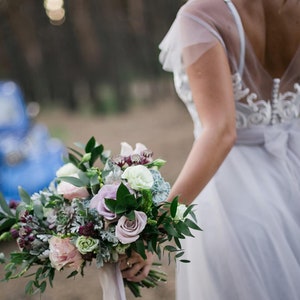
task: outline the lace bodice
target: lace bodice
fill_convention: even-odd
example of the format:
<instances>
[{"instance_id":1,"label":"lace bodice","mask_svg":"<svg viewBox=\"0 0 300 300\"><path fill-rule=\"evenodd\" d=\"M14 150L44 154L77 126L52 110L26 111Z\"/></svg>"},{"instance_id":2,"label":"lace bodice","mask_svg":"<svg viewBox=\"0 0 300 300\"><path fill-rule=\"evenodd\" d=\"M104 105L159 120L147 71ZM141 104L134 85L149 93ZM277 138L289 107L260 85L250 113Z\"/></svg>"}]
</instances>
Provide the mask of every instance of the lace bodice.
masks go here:
<instances>
[{"instance_id":1,"label":"lace bodice","mask_svg":"<svg viewBox=\"0 0 300 300\"><path fill-rule=\"evenodd\" d=\"M280 79L273 79L273 85L272 92L269 99L258 99L258 96L248 88L243 86L242 80L239 73L232 74L232 80L236 110L236 126L238 129L243 128L250 128L256 126L261 126L274 125L280 123L286 123L300 116L300 83L294 83L294 90L283 93L279 93L280 83ZM198 136L201 129L201 123L195 106L193 100L186 73L183 71L174 73L174 81L176 92L185 104L191 116L194 123L194 132L195 136ZM246 100L242 102L245 98Z\"/></svg>"}]
</instances>

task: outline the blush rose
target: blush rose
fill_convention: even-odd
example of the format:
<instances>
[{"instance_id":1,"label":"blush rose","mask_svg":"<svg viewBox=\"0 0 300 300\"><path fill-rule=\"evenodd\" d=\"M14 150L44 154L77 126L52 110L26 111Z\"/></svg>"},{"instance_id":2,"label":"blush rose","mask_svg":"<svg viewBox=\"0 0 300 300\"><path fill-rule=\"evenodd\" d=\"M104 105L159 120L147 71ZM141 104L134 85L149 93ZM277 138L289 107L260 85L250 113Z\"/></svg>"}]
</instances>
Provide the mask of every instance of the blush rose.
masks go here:
<instances>
[{"instance_id":1,"label":"blush rose","mask_svg":"<svg viewBox=\"0 0 300 300\"><path fill-rule=\"evenodd\" d=\"M70 238L62 238L54 236L49 240L49 258L51 262L52 267L53 267L58 270L60 270L64 267L69 267L73 268L78 271L83 263L83 259L80 253L72 243L71 244Z\"/></svg>"},{"instance_id":2,"label":"blush rose","mask_svg":"<svg viewBox=\"0 0 300 300\"><path fill-rule=\"evenodd\" d=\"M116 227L116 236L118 239L122 244L126 244L131 243L135 241L139 238L139 234L143 231L146 225L147 221L147 217L145 213L140 211L134 211L135 215L135 220L129 220L127 217L123 216L119 219L117 224Z\"/></svg>"},{"instance_id":3,"label":"blush rose","mask_svg":"<svg viewBox=\"0 0 300 300\"><path fill-rule=\"evenodd\" d=\"M57 189L57 193L63 195L64 198L71 201L75 198L83 199L88 197L90 195L85 187L77 187L73 185L70 183L63 181L62 181L58 184Z\"/></svg>"}]
</instances>

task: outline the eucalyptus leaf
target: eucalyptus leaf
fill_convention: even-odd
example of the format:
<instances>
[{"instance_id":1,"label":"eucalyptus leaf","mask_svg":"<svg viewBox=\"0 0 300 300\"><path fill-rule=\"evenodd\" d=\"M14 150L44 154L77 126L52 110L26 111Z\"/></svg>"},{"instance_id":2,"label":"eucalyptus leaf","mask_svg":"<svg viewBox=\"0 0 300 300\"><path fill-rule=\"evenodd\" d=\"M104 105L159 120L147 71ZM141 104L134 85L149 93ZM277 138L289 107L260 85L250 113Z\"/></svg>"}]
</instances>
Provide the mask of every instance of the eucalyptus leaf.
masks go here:
<instances>
[{"instance_id":1,"label":"eucalyptus leaf","mask_svg":"<svg viewBox=\"0 0 300 300\"><path fill-rule=\"evenodd\" d=\"M22 201L28 205L32 205L32 201L30 196L22 187L18 187L19 194L20 196Z\"/></svg>"},{"instance_id":2,"label":"eucalyptus leaf","mask_svg":"<svg viewBox=\"0 0 300 300\"><path fill-rule=\"evenodd\" d=\"M9 216L14 217L14 216L6 201L1 193L0 194L0 205L3 211L4 212Z\"/></svg>"},{"instance_id":3,"label":"eucalyptus leaf","mask_svg":"<svg viewBox=\"0 0 300 300\"><path fill-rule=\"evenodd\" d=\"M0 233L4 232L9 231L12 226L17 223L17 219L12 217L10 218L4 219L0 221Z\"/></svg>"},{"instance_id":4,"label":"eucalyptus leaf","mask_svg":"<svg viewBox=\"0 0 300 300\"><path fill-rule=\"evenodd\" d=\"M63 177L59 177L56 179L67 182L77 187L85 187L85 184L80 178L68 176L61 176Z\"/></svg>"},{"instance_id":5,"label":"eucalyptus leaf","mask_svg":"<svg viewBox=\"0 0 300 300\"><path fill-rule=\"evenodd\" d=\"M43 220L44 214L43 210L43 206L39 203L34 203L33 208L35 216L40 220Z\"/></svg>"}]
</instances>

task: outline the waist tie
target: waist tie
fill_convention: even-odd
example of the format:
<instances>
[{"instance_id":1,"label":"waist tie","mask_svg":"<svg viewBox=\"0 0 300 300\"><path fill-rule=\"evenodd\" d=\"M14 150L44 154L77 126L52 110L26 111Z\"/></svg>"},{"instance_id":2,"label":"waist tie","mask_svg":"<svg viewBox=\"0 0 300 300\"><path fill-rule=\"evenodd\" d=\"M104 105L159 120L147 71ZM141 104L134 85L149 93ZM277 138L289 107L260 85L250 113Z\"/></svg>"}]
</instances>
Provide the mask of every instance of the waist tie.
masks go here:
<instances>
[{"instance_id":1,"label":"waist tie","mask_svg":"<svg viewBox=\"0 0 300 300\"><path fill-rule=\"evenodd\" d=\"M237 138L236 145L246 145L251 146L260 145L264 146L267 151L277 157L283 157L288 149L294 150L300 154L300 119L297 119L292 122L274 125L266 126L241 129L237 129Z\"/></svg>"},{"instance_id":2,"label":"waist tie","mask_svg":"<svg viewBox=\"0 0 300 300\"><path fill-rule=\"evenodd\" d=\"M296 119L293 122L274 125L242 129L237 129L237 138L236 145L261 146L270 154L278 159L283 161L289 171L291 178L290 178L295 184L299 185L300 171L300 119Z\"/></svg>"}]
</instances>

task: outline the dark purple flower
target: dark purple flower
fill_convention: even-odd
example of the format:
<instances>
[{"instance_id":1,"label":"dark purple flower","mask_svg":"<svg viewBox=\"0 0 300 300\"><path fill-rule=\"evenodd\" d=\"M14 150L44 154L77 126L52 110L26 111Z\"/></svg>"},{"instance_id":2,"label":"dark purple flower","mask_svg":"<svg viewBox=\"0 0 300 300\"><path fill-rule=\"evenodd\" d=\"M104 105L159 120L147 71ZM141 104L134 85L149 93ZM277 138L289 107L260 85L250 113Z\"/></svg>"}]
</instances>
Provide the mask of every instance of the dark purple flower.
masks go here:
<instances>
[{"instance_id":1,"label":"dark purple flower","mask_svg":"<svg viewBox=\"0 0 300 300\"><path fill-rule=\"evenodd\" d=\"M19 231L17 229L13 228L10 230L10 231L12 238L17 239L19 236Z\"/></svg>"},{"instance_id":2,"label":"dark purple flower","mask_svg":"<svg viewBox=\"0 0 300 300\"><path fill-rule=\"evenodd\" d=\"M91 236L91 237L95 236L96 233L94 229L94 224L91 222L88 223L84 225L79 227L79 234L85 236Z\"/></svg>"},{"instance_id":3,"label":"dark purple flower","mask_svg":"<svg viewBox=\"0 0 300 300\"><path fill-rule=\"evenodd\" d=\"M20 203L14 200L11 200L9 203L9 208L12 209L16 209L19 204Z\"/></svg>"},{"instance_id":4,"label":"dark purple flower","mask_svg":"<svg viewBox=\"0 0 300 300\"><path fill-rule=\"evenodd\" d=\"M29 216L29 212L26 210L24 210L20 212L19 216L19 220L24 223L28 222L27 221L27 217Z\"/></svg>"}]
</instances>

